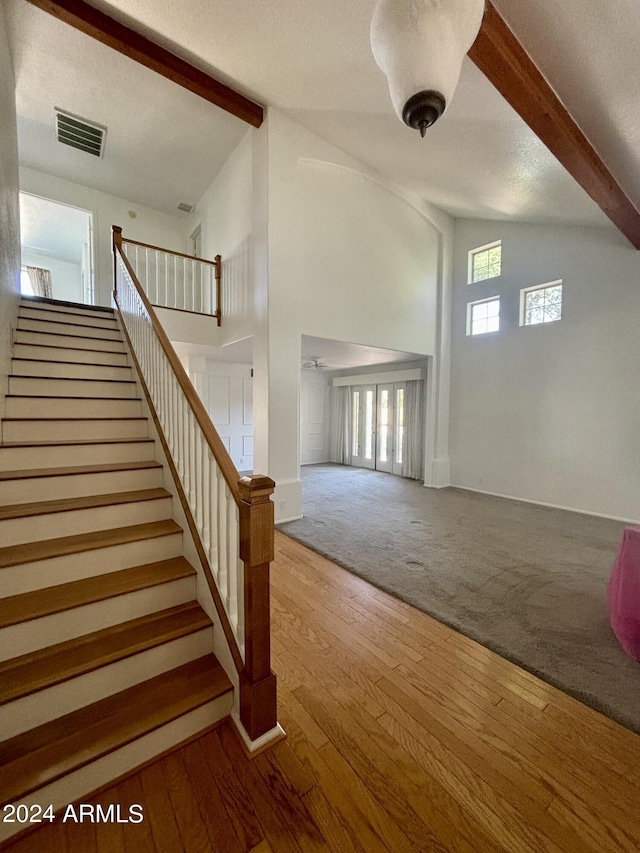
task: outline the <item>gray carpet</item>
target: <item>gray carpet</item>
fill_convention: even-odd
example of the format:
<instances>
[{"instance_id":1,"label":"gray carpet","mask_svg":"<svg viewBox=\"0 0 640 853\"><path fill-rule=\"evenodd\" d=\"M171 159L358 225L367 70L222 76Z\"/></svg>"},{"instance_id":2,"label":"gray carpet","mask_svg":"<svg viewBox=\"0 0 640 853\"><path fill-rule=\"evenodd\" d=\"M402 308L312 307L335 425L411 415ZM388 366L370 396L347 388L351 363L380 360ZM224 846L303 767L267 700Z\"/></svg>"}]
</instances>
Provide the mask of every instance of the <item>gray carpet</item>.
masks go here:
<instances>
[{"instance_id":1,"label":"gray carpet","mask_svg":"<svg viewBox=\"0 0 640 853\"><path fill-rule=\"evenodd\" d=\"M630 728L640 732L640 665L625 655L609 626L605 600L606 584L624 527L622 523L454 489L430 490L416 482L377 472L329 464L303 467L304 519L280 525L278 529L379 587L444 622Z\"/></svg>"}]
</instances>

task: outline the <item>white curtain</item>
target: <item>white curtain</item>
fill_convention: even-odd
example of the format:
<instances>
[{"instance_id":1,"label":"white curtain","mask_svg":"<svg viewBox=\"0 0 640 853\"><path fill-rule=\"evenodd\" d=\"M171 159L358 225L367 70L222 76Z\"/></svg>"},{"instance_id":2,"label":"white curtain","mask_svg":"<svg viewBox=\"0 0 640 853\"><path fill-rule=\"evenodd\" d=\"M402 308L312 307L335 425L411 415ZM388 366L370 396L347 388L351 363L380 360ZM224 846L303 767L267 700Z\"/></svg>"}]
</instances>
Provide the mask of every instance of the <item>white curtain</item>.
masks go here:
<instances>
[{"instance_id":1,"label":"white curtain","mask_svg":"<svg viewBox=\"0 0 640 853\"><path fill-rule=\"evenodd\" d=\"M351 407L350 402L351 398L350 387L346 386L339 386L331 388L331 419L332 429L331 436L330 457L331 461L342 464L350 465L352 460L351 449Z\"/></svg>"},{"instance_id":2,"label":"white curtain","mask_svg":"<svg viewBox=\"0 0 640 853\"><path fill-rule=\"evenodd\" d=\"M424 444L423 425L423 380L409 380L405 382L404 403L404 442L402 468L402 476L418 480L423 479L423 448Z\"/></svg>"},{"instance_id":3,"label":"white curtain","mask_svg":"<svg viewBox=\"0 0 640 853\"><path fill-rule=\"evenodd\" d=\"M52 294L52 289L51 274L49 270L28 266L26 268L33 291L35 295L40 297L51 298Z\"/></svg>"}]
</instances>

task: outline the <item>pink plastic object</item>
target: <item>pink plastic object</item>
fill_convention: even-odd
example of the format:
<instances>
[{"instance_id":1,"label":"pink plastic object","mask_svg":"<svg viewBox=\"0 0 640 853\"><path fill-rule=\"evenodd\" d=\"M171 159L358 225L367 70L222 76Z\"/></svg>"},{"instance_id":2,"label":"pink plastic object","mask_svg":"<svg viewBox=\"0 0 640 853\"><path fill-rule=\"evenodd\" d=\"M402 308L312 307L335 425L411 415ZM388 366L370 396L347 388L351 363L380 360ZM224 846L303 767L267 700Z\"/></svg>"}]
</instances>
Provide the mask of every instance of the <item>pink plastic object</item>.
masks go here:
<instances>
[{"instance_id":1,"label":"pink plastic object","mask_svg":"<svg viewBox=\"0 0 640 853\"><path fill-rule=\"evenodd\" d=\"M640 527L629 527L625 529L613 567L607 589L607 598L610 623L622 647L629 656L640 662Z\"/></svg>"}]
</instances>

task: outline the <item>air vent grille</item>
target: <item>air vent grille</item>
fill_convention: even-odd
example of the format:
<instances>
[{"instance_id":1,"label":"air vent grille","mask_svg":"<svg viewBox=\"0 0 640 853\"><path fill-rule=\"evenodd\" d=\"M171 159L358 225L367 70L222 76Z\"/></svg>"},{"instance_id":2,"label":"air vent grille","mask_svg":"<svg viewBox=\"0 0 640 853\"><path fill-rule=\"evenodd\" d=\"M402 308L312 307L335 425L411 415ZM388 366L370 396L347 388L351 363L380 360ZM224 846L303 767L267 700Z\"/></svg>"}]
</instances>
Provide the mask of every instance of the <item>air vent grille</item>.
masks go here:
<instances>
[{"instance_id":1,"label":"air vent grille","mask_svg":"<svg viewBox=\"0 0 640 853\"><path fill-rule=\"evenodd\" d=\"M178 210L183 211L181 212L191 213L194 208L194 206L186 203L179 203L178 206Z\"/></svg>"},{"instance_id":2,"label":"air vent grille","mask_svg":"<svg viewBox=\"0 0 640 853\"><path fill-rule=\"evenodd\" d=\"M106 128L90 122L84 119L68 114L56 109L56 137L60 142L98 157L103 156Z\"/></svg>"}]
</instances>

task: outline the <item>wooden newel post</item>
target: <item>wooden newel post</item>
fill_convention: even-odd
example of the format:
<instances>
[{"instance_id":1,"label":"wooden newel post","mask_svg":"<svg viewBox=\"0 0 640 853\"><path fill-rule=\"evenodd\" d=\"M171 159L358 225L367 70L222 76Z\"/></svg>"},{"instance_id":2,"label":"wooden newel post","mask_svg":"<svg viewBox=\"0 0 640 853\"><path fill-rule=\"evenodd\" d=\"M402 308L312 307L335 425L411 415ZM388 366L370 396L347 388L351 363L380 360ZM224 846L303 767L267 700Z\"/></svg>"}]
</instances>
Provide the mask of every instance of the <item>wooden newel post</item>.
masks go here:
<instances>
[{"instance_id":1,"label":"wooden newel post","mask_svg":"<svg viewBox=\"0 0 640 853\"><path fill-rule=\"evenodd\" d=\"M113 286L114 301L116 300L117 292L117 253L122 251L122 228L113 224L111 229L112 235L112 245L114 265L114 288Z\"/></svg>"},{"instance_id":2,"label":"wooden newel post","mask_svg":"<svg viewBox=\"0 0 640 853\"><path fill-rule=\"evenodd\" d=\"M274 506L270 498L275 488L275 482L268 477L259 475L244 477L239 481L240 497L240 557L244 564L245 669L240 676L240 720L251 740L255 740L276 726L277 720L276 679L270 667L270 613L269 568L274 556Z\"/></svg>"}]
</instances>

